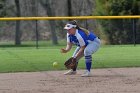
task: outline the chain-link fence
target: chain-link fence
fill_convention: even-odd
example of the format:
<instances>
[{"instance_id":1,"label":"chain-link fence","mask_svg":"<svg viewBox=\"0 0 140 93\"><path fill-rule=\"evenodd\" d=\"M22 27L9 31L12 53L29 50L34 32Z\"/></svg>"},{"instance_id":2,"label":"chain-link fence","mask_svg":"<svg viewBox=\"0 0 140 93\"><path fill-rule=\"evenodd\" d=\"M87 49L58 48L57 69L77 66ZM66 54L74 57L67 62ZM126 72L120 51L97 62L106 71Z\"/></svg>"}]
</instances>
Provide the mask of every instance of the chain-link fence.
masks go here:
<instances>
[{"instance_id":1,"label":"chain-link fence","mask_svg":"<svg viewBox=\"0 0 140 93\"><path fill-rule=\"evenodd\" d=\"M1 46L8 45L14 45L19 44L16 42L20 42L19 45L30 44L34 46L37 46L43 44L39 42L44 42L45 47L48 44L45 42L52 42L52 44L60 44L62 43L58 41L66 40L66 34L67 32L63 29L64 25L69 21L65 19L61 19L63 20L30 20L6 21L0 21L0 44ZM78 25L87 29L93 32L102 39L102 44L135 44L133 45L138 44L140 43L140 30L139 32L140 26L140 20L138 19L90 19L86 18L88 19L77 19Z\"/></svg>"}]
</instances>

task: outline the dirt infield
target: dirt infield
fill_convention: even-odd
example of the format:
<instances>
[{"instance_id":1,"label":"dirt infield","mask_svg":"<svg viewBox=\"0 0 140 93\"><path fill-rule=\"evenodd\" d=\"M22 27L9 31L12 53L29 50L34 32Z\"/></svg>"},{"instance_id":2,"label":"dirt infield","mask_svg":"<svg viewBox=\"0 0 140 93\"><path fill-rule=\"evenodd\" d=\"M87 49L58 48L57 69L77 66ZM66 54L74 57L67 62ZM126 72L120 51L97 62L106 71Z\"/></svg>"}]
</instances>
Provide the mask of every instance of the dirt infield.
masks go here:
<instances>
[{"instance_id":1,"label":"dirt infield","mask_svg":"<svg viewBox=\"0 0 140 93\"><path fill-rule=\"evenodd\" d=\"M95 69L91 70L92 74L92 77L80 77L84 70L78 70L78 74L76 75L64 75L62 74L66 71L56 71L36 72L30 72L24 73L26 72L20 73L4 73L0 74L0 93L140 93L140 68L115 68L111 69Z\"/></svg>"}]
</instances>

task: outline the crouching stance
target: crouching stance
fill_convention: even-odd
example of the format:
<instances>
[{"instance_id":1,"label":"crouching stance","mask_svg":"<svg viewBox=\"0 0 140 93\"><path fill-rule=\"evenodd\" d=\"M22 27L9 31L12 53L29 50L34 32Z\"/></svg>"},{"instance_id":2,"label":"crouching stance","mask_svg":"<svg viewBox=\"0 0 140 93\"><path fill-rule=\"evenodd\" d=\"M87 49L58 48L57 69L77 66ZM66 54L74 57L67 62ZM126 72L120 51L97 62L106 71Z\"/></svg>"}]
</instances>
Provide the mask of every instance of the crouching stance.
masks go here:
<instances>
[{"instance_id":1,"label":"crouching stance","mask_svg":"<svg viewBox=\"0 0 140 93\"><path fill-rule=\"evenodd\" d=\"M84 73L80 76L87 77L91 75L90 71L92 63L92 54L96 52L99 48L101 43L100 40L94 33L90 32L87 30L78 26L76 21L72 21L68 22L65 26L64 29L67 30L67 44L66 48L62 48L61 51L62 53L66 53L71 50L73 44L77 46L77 47L74 52L72 58L72 60L76 60L76 66L67 72L63 74L68 75L76 74L77 64L78 66L78 60L84 56L85 59L86 69L85 73Z\"/></svg>"}]
</instances>

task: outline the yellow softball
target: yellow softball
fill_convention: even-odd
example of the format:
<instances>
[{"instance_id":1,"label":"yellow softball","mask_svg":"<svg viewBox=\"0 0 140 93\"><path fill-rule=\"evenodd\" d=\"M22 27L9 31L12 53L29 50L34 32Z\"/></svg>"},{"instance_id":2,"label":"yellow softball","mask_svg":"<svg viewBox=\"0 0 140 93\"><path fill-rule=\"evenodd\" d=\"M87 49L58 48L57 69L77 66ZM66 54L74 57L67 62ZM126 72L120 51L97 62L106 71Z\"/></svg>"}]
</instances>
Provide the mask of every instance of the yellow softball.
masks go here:
<instances>
[{"instance_id":1,"label":"yellow softball","mask_svg":"<svg viewBox=\"0 0 140 93\"><path fill-rule=\"evenodd\" d=\"M57 67L58 66L58 62L53 62L53 67Z\"/></svg>"}]
</instances>

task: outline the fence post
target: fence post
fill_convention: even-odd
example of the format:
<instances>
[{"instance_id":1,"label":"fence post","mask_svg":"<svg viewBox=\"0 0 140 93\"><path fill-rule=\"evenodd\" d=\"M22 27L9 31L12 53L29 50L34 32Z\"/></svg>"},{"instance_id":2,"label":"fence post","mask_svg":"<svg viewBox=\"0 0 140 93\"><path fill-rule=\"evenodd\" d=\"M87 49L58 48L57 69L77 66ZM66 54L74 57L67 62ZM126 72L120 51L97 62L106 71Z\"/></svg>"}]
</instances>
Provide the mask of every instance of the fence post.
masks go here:
<instances>
[{"instance_id":1,"label":"fence post","mask_svg":"<svg viewBox=\"0 0 140 93\"><path fill-rule=\"evenodd\" d=\"M36 32L36 49L38 49L38 38L39 40L38 35L38 23L37 25L38 21L36 19L35 23L36 27L35 25L36 30L35 28Z\"/></svg>"},{"instance_id":2,"label":"fence post","mask_svg":"<svg viewBox=\"0 0 140 93\"><path fill-rule=\"evenodd\" d=\"M136 19L133 19L133 25L132 23L133 27L133 41L135 47L136 45Z\"/></svg>"}]
</instances>

